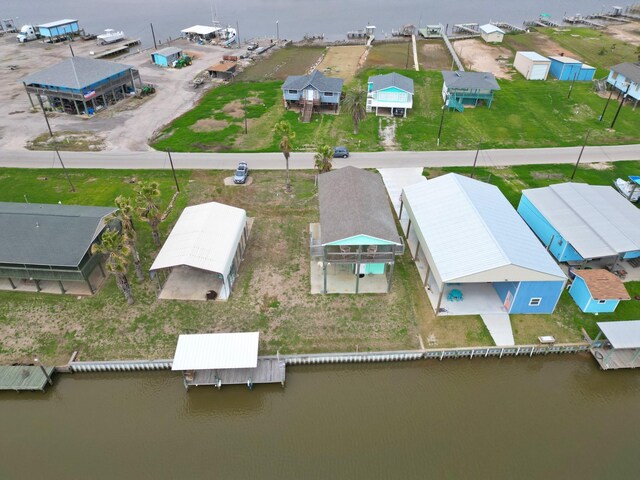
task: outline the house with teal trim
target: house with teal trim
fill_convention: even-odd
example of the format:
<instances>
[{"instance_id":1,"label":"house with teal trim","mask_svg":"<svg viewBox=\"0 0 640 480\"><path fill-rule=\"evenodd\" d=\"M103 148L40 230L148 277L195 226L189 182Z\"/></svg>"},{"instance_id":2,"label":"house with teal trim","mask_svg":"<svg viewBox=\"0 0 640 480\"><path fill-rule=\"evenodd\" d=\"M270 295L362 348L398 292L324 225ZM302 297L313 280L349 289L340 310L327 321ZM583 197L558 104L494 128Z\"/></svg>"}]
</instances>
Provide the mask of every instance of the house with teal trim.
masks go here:
<instances>
[{"instance_id":1,"label":"house with teal trim","mask_svg":"<svg viewBox=\"0 0 640 480\"><path fill-rule=\"evenodd\" d=\"M326 111L338 112L344 80L339 78L334 78L325 76L320 72L314 69L314 72L308 75L296 76L288 76L282 86L283 98L284 104L287 109L291 108L300 109L301 121L305 123L310 121L312 113Z\"/></svg>"},{"instance_id":2,"label":"house with teal trim","mask_svg":"<svg viewBox=\"0 0 640 480\"><path fill-rule=\"evenodd\" d=\"M558 261L586 266L591 261L598 260L599 265L611 268L625 266L625 260L640 257L640 210L627 200L612 187L568 182L541 188L523 190L517 211L547 249Z\"/></svg>"},{"instance_id":3,"label":"house with teal trim","mask_svg":"<svg viewBox=\"0 0 640 480\"><path fill-rule=\"evenodd\" d=\"M397 230L395 221L383 182L379 174L349 166L319 175L318 180L318 193L320 212L320 223L310 225L310 252L312 260L312 293L387 293L391 287L396 256L404 254L404 244Z\"/></svg>"},{"instance_id":4,"label":"house with teal trim","mask_svg":"<svg viewBox=\"0 0 640 480\"><path fill-rule=\"evenodd\" d=\"M406 242L417 265L425 288L436 315L512 314L548 314L553 312L566 283L566 276L497 187L460 175L451 173L403 188L400 218L404 209L409 220L406 229Z\"/></svg>"},{"instance_id":5,"label":"house with teal trim","mask_svg":"<svg viewBox=\"0 0 640 480\"><path fill-rule=\"evenodd\" d=\"M630 297L621 279L612 273L605 269L586 269L582 270L572 270L575 277L569 291L569 293L583 313L609 313L614 312L620 301L629 300Z\"/></svg>"},{"instance_id":6,"label":"house with teal trim","mask_svg":"<svg viewBox=\"0 0 640 480\"><path fill-rule=\"evenodd\" d=\"M407 111L413 107L414 85L413 79L404 76L394 72L388 74L369 77L368 82L368 88L366 108L367 113L375 111L376 116L383 115L390 115L403 117L407 117Z\"/></svg>"},{"instance_id":7,"label":"house with teal trim","mask_svg":"<svg viewBox=\"0 0 640 480\"><path fill-rule=\"evenodd\" d=\"M494 92L501 90L493 74L488 72L445 71L442 71L443 79L442 96L446 106L450 109L454 109L461 112L464 111L465 106L477 106L481 103L485 104L490 108L493 101Z\"/></svg>"},{"instance_id":8,"label":"house with teal trim","mask_svg":"<svg viewBox=\"0 0 640 480\"><path fill-rule=\"evenodd\" d=\"M624 93L626 92L629 97L632 97L635 101L636 107L640 99L640 62L635 63L625 62L616 65L612 67L608 76L607 81L615 90Z\"/></svg>"}]
</instances>

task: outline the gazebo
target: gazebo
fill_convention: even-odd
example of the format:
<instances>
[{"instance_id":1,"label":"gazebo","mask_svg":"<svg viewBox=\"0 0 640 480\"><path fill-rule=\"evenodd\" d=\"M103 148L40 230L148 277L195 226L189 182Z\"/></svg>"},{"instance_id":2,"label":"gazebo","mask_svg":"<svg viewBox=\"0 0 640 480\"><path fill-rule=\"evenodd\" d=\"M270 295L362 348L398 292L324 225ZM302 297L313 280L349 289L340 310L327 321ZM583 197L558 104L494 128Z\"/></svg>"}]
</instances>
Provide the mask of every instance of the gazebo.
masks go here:
<instances>
[{"instance_id":1,"label":"gazebo","mask_svg":"<svg viewBox=\"0 0 640 480\"><path fill-rule=\"evenodd\" d=\"M590 351L596 359L603 370L613 369L634 368L640 366L640 320L635 320L631 321L620 321L600 322L596 323L600 330L597 336L591 343Z\"/></svg>"}]
</instances>

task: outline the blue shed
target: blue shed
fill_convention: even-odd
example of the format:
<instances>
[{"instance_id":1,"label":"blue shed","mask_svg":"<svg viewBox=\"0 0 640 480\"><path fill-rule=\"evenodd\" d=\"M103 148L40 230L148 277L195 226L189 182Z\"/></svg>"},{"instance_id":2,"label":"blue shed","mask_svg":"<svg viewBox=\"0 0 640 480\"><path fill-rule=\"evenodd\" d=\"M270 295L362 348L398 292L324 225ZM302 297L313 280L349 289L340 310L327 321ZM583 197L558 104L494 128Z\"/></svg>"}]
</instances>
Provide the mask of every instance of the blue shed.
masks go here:
<instances>
[{"instance_id":1,"label":"blue shed","mask_svg":"<svg viewBox=\"0 0 640 480\"><path fill-rule=\"evenodd\" d=\"M72 19L64 19L52 22L51 22L37 26L40 36L46 41L53 42L65 38L69 35L75 35L79 33L79 27L78 20Z\"/></svg>"},{"instance_id":2,"label":"blue shed","mask_svg":"<svg viewBox=\"0 0 640 480\"><path fill-rule=\"evenodd\" d=\"M595 76L596 70L596 68L586 64L582 64L577 80L580 81L592 81Z\"/></svg>"},{"instance_id":3,"label":"blue shed","mask_svg":"<svg viewBox=\"0 0 640 480\"><path fill-rule=\"evenodd\" d=\"M518 212L548 250L558 261L580 263L594 259L609 259L609 266L621 259L629 259L640 257L640 210L628 201L613 188L608 186L582 184L569 182L540 188L524 190L518 207Z\"/></svg>"},{"instance_id":4,"label":"blue shed","mask_svg":"<svg viewBox=\"0 0 640 480\"><path fill-rule=\"evenodd\" d=\"M172 66L174 62L181 58L183 54L183 50L179 48L173 47L167 47L153 53L151 57L154 64L164 67L168 67Z\"/></svg>"},{"instance_id":5,"label":"blue shed","mask_svg":"<svg viewBox=\"0 0 640 480\"><path fill-rule=\"evenodd\" d=\"M617 276L605 269L592 269L590 270L580 270L574 271L575 278L569 290L571 296L582 311L586 313L613 313L621 300L629 300L630 297L622 281Z\"/></svg>"},{"instance_id":6,"label":"blue shed","mask_svg":"<svg viewBox=\"0 0 640 480\"><path fill-rule=\"evenodd\" d=\"M552 56L548 58L551 60L550 74L557 79L565 81L582 80L591 80L595 73L595 69L587 65L584 73L582 73L583 64L581 61L565 56ZM582 74L584 78L580 78Z\"/></svg>"}]
</instances>

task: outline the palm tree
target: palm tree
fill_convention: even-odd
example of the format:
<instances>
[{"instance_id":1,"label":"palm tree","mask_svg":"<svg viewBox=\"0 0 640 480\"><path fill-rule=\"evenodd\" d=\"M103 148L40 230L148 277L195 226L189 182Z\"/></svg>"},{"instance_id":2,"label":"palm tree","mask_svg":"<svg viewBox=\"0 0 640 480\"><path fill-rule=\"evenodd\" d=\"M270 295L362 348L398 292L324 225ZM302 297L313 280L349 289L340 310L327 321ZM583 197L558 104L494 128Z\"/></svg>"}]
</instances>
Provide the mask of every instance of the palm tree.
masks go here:
<instances>
[{"instance_id":1,"label":"palm tree","mask_svg":"<svg viewBox=\"0 0 640 480\"><path fill-rule=\"evenodd\" d=\"M342 105L351 116L354 124L354 135L358 135L358 130L359 122L365 118L366 112L367 91L361 86L357 86L347 90Z\"/></svg>"},{"instance_id":2,"label":"palm tree","mask_svg":"<svg viewBox=\"0 0 640 480\"><path fill-rule=\"evenodd\" d=\"M333 150L330 146L326 145L318 145L316 151L314 158L315 162L315 166L320 174L328 172L331 170L332 166L331 160L333 156Z\"/></svg>"},{"instance_id":3,"label":"palm tree","mask_svg":"<svg viewBox=\"0 0 640 480\"><path fill-rule=\"evenodd\" d=\"M160 238L159 228L162 218L157 201L159 200L161 195L158 182L154 181L144 182L143 181L138 183L135 191L137 195L136 201L137 205L137 210L142 220L149 224L154 242L158 247L161 245Z\"/></svg>"},{"instance_id":4,"label":"palm tree","mask_svg":"<svg viewBox=\"0 0 640 480\"><path fill-rule=\"evenodd\" d=\"M134 303L130 284L126 275L128 268L128 257L130 253L125 234L109 228L102 234L100 243L93 244L91 250L93 254L97 253L107 255L107 259L106 264L107 270L115 276L118 287L124 295L129 305Z\"/></svg>"},{"instance_id":5,"label":"palm tree","mask_svg":"<svg viewBox=\"0 0 640 480\"><path fill-rule=\"evenodd\" d=\"M286 191L291 192L291 186L289 170L289 159L291 151L293 147L293 141L295 138L296 134L289 122L285 120L275 123L274 131L280 138L279 147L285 157L286 173Z\"/></svg>"},{"instance_id":6,"label":"palm tree","mask_svg":"<svg viewBox=\"0 0 640 480\"><path fill-rule=\"evenodd\" d=\"M136 246L137 238L137 234L133 222L134 207L130 198L120 195L115 199L115 203L119 210L111 217L114 219L119 221L122 227L122 231L125 236L127 245L131 251L136 275L139 281L144 281L144 275L142 269L140 256Z\"/></svg>"}]
</instances>

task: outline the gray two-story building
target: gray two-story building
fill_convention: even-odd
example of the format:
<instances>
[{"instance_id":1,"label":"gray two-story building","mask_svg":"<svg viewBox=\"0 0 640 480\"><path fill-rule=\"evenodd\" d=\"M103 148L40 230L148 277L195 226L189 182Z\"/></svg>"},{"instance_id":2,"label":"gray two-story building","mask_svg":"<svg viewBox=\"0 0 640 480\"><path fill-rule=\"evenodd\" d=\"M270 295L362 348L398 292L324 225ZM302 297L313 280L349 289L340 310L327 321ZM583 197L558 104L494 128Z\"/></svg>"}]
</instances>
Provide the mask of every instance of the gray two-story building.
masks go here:
<instances>
[{"instance_id":1,"label":"gray two-story building","mask_svg":"<svg viewBox=\"0 0 640 480\"><path fill-rule=\"evenodd\" d=\"M320 113L326 111L338 113L344 80L337 78L327 77L320 72L316 71L308 75L296 76L289 76L282 86L284 104L287 109L292 108L299 109L301 114L301 121L305 122L309 122L313 112Z\"/></svg>"}]
</instances>

